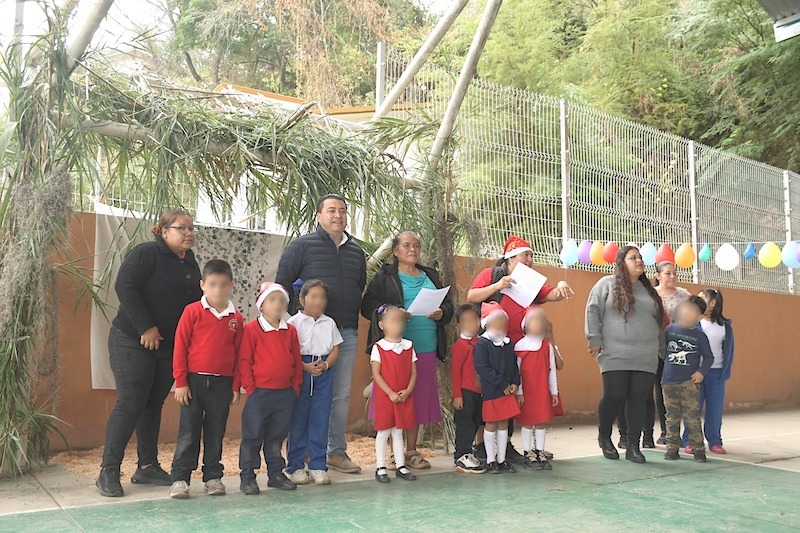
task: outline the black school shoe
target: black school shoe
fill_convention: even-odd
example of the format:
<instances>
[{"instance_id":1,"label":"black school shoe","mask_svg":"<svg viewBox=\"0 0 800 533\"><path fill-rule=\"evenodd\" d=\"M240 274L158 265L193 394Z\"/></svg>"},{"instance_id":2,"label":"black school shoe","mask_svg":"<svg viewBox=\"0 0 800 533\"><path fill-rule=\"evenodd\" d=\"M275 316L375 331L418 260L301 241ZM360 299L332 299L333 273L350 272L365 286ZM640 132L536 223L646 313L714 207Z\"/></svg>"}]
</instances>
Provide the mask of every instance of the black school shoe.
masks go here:
<instances>
[{"instance_id":1,"label":"black school shoe","mask_svg":"<svg viewBox=\"0 0 800 533\"><path fill-rule=\"evenodd\" d=\"M414 481L417 479L416 475L411 472L406 466L402 466L397 468L396 473L396 478L410 481Z\"/></svg>"},{"instance_id":2,"label":"black school shoe","mask_svg":"<svg viewBox=\"0 0 800 533\"><path fill-rule=\"evenodd\" d=\"M268 487L272 488L276 488L282 490L296 490L297 485L293 482L281 471L276 477L268 480Z\"/></svg>"},{"instance_id":3,"label":"black school shoe","mask_svg":"<svg viewBox=\"0 0 800 533\"><path fill-rule=\"evenodd\" d=\"M146 467L139 466L131 478L132 483L137 484L147 484L159 486L172 486L172 481L171 476L157 463Z\"/></svg>"},{"instance_id":4,"label":"black school shoe","mask_svg":"<svg viewBox=\"0 0 800 533\"><path fill-rule=\"evenodd\" d=\"M246 479L242 479L240 483L240 490L243 494L248 495L256 495L260 494L260 489L257 483L255 478L248 478Z\"/></svg>"},{"instance_id":5,"label":"black school shoe","mask_svg":"<svg viewBox=\"0 0 800 533\"><path fill-rule=\"evenodd\" d=\"M388 469L385 467L381 467L376 469L375 476L376 481L380 483L389 483L390 479L388 475Z\"/></svg>"},{"instance_id":6,"label":"black school shoe","mask_svg":"<svg viewBox=\"0 0 800 533\"><path fill-rule=\"evenodd\" d=\"M500 469L498 464L496 461L487 464L487 472L491 474L498 474L500 473Z\"/></svg>"},{"instance_id":7,"label":"black school shoe","mask_svg":"<svg viewBox=\"0 0 800 533\"><path fill-rule=\"evenodd\" d=\"M646 463L646 458L641 452L638 446L629 446L626 450L626 459L634 463L641 464Z\"/></svg>"},{"instance_id":8,"label":"black school shoe","mask_svg":"<svg viewBox=\"0 0 800 533\"><path fill-rule=\"evenodd\" d=\"M707 458L705 452L706 451L693 451L693 453L694 461L703 463L707 462Z\"/></svg>"},{"instance_id":9,"label":"black school shoe","mask_svg":"<svg viewBox=\"0 0 800 533\"><path fill-rule=\"evenodd\" d=\"M523 465L525 457L516 450L511 442L508 442L507 446L506 457L506 462L516 465Z\"/></svg>"},{"instance_id":10,"label":"black school shoe","mask_svg":"<svg viewBox=\"0 0 800 533\"><path fill-rule=\"evenodd\" d=\"M516 470L512 464L508 461L504 461L504 462L498 464L498 468L499 472L504 473L516 473ZM524 457L523 460L524 462Z\"/></svg>"},{"instance_id":11,"label":"black school shoe","mask_svg":"<svg viewBox=\"0 0 800 533\"><path fill-rule=\"evenodd\" d=\"M102 468L96 482L96 486L100 494L105 497L122 497L124 494L120 481L120 468Z\"/></svg>"},{"instance_id":12,"label":"black school shoe","mask_svg":"<svg viewBox=\"0 0 800 533\"><path fill-rule=\"evenodd\" d=\"M654 449L656 446L654 440L654 435L651 433L647 434L644 434L642 438L642 443L641 447L643 448L650 449Z\"/></svg>"},{"instance_id":13,"label":"black school shoe","mask_svg":"<svg viewBox=\"0 0 800 533\"><path fill-rule=\"evenodd\" d=\"M620 435L620 437L617 446L620 449L627 449L628 443L628 439L627 435Z\"/></svg>"},{"instance_id":14,"label":"black school shoe","mask_svg":"<svg viewBox=\"0 0 800 533\"><path fill-rule=\"evenodd\" d=\"M669 461L679 460L680 458L679 452L676 450L669 450L665 453L664 458L666 460L671 460Z\"/></svg>"}]
</instances>

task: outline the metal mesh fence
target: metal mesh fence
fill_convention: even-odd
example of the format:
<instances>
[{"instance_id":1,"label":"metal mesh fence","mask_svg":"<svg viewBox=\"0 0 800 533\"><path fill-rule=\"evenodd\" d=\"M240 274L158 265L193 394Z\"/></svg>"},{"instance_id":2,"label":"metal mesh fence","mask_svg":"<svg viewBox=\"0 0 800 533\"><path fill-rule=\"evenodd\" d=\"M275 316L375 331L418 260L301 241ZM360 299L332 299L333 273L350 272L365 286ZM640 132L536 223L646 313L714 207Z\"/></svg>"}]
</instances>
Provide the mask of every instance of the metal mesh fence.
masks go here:
<instances>
[{"instance_id":1,"label":"metal mesh fence","mask_svg":"<svg viewBox=\"0 0 800 533\"><path fill-rule=\"evenodd\" d=\"M800 239L800 176L597 111L592 108L476 79L470 88L457 123L454 163L459 182L458 209L481 223L487 239L483 254L498 255L509 232L522 235L533 243L537 264L560 265L558 254L564 239L645 243L694 244L696 253L707 242L715 252L722 243L732 243L741 254L751 241L757 248L768 240L783 245L787 238L787 219L791 223L792 239ZM698 262L696 281L703 284L776 292L794 291L793 281L786 267L765 268L755 259L742 259L734 271L721 271L713 261ZM443 114L457 73L426 65L399 101L437 118ZM409 59L393 51L387 54L385 87L391 87L401 75ZM695 279L692 269L680 269L679 278L686 283ZM611 268L577 264L574 268L607 271ZM785 197L784 182L788 175L789 192ZM693 190L697 214L693 221Z\"/></svg>"}]
</instances>

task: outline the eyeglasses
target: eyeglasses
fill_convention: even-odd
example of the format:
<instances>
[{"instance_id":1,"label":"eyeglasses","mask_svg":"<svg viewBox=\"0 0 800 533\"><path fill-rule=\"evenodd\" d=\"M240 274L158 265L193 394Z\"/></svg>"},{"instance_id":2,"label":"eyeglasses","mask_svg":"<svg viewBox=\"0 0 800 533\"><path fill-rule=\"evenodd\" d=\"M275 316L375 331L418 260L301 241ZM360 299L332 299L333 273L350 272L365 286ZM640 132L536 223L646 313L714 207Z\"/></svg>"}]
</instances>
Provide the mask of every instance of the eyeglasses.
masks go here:
<instances>
[{"instance_id":1,"label":"eyeglasses","mask_svg":"<svg viewBox=\"0 0 800 533\"><path fill-rule=\"evenodd\" d=\"M198 232L198 228L194 226L187 227L185 226L179 225L181 226L168 226L168 228L178 230L181 234L185 235L194 234Z\"/></svg>"}]
</instances>

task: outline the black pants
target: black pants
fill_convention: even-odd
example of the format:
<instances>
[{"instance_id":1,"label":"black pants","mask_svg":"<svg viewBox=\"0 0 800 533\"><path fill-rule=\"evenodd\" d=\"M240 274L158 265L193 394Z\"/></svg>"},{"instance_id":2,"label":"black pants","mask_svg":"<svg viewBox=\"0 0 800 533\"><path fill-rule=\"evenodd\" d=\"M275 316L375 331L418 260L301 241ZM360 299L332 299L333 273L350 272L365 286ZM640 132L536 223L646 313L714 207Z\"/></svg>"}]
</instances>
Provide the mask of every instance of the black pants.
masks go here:
<instances>
[{"instance_id":1,"label":"black pants","mask_svg":"<svg viewBox=\"0 0 800 533\"><path fill-rule=\"evenodd\" d=\"M656 376L652 373L637 371L609 371L602 374L604 392L598 406L599 426L599 436L604 437L610 437L612 432L612 426L620 410L624 405L627 424L627 433L629 442L638 443L644 426L646 409L646 401L648 394L652 396L653 381Z\"/></svg>"},{"instance_id":2,"label":"black pants","mask_svg":"<svg viewBox=\"0 0 800 533\"><path fill-rule=\"evenodd\" d=\"M454 461L466 454L472 453L472 445L479 427L482 423L482 396L470 390L462 389L463 407L461 410L454 410L455 438L455 444Z\"/></svg>"},{"instance_id":3,"label":"black pants","mask_svg":"<svg viewBox=\"0 0 800 533\"><path fill-rule=\"evenodd\" d=\"M172 347L162 344L158 350L147 350L135 339L112 327L109 338L110 365L115 378L117 393L116 402L109 416L107 424L103 457L101 467L118 468L121 464L126 446L135 430L137 438L138 464L144 466L158 463L158 442L163 404L173 384Z\"/></svg>"},{"instance_id":4,"label":"black pants","mask_svg":"<svg viewBox=\"0 0 800 533\"><path fill-rule=\"evenodd\" d=\"M658 417L662 434L666 435L666 411L663 393L661 384L661 380L663 376L664 366L664 361L659 358L659 364L654 385L655 395L655 407Z\"/></svg>"},{"instance_id":5,"label":"black pants","mask_svg":"<svg viewBox=\"0 0 800 533\"><path fill-rule=\"evenodd\" d=\"M262 448L267 467L269 479L273 479L282 472L286 465L285 460L281 453L282 445L289 433L296 396L294 388L290 387L285 389L265 389L257 388L247 399L242 414L242 436L239 461L241 472L240 476L243 480L255 478L255 471L261 467L261 456Z\"/></svg>"},{"instance_id":6,"label":"black pants","mask_svg":"<svg viewBox=\"0 0 800 533\"><path fill-rule=\"evenodd\" d=\"M646 404L645 419L643 429L643 434L652 436L654 432L656 412L658 415L662 435L666 433L666 412L663 395L661 387L661 378L663 374L664 366L663 360L659 359L659 364L654 383L654 387L655 399L652 393L646 396ZM617 418L617 423L620 435L627 435L627 423L625 415L625 404L620 409Z\"/></svg>"},{"instance_id":7,"label":"black pants","mask_svg":"<svg viewBox=\"0 0 800 533\"><path fill-rule=\"evenodd\" d=\"M198 466L201 436L203 443L203 482L221 478L223 474L223 467L221 463L222 443L225 433L232 395L233 377L206 375L188 373L188 382L191 398L188 405L182 405L180 409L180 420L175 453L172 465L172 480L190 482L191 474Z\"/></svg>"}]
</instances>

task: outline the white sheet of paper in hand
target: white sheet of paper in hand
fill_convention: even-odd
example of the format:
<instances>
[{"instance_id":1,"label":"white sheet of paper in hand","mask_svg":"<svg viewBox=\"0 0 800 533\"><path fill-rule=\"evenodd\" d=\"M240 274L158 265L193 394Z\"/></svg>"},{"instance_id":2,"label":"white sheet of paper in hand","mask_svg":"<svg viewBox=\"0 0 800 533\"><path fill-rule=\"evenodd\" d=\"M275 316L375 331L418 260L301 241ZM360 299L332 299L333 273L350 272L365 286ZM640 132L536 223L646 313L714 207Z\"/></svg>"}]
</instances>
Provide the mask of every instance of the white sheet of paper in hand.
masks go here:
<instances>
[{"instance_id":1,"label":"white sheet of paper in hand","mask_svg":"<svg viewBox=\"0 0 800 533\"><path fill-rule=\"evenodd\" d=\"M523 308L529 307L541 290L547 279L545 276L521 263L517 263L510 277L517 282L507 289L502 289L500 292L510 297Z\"/></svg>"},{"instance_id":2,"label":"white sheet of paper in hand","mask_svg":"<svg viewBox=\"0 0 800 533\"><path fill-rule=\"evenodd\" d=\"M431 290L433 289L422 288L407 310L412 316L427 316L440 308L450 289L450 285L441 289Z\"/></svg>"}]
</instances>

